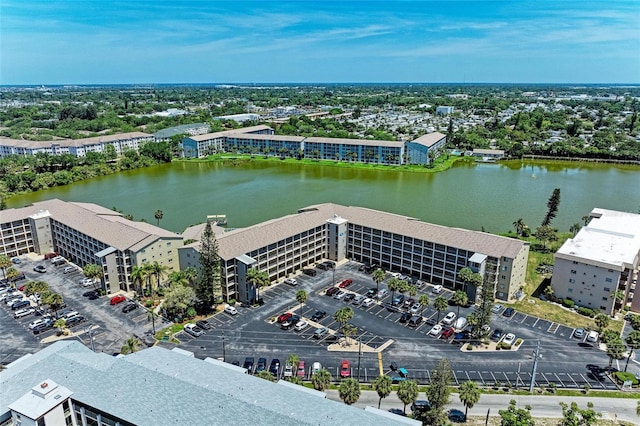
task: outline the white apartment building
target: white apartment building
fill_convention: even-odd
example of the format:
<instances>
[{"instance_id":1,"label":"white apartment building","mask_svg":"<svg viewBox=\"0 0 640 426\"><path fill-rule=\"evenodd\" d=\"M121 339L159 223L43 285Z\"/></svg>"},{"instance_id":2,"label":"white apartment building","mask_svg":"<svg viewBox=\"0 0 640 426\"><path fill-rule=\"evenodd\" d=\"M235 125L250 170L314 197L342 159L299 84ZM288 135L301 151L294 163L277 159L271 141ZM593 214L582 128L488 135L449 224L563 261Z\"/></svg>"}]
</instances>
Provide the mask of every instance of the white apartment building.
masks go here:
<instances>
[{"instance_id":1,"label":"white apartment building","mask_svg":"<svg viewBox=\"0 0 640 426\"><path fill-rule=\"evenodd\" d=\"M556 296L562 298L570 298L576 305L586 307L605 314L612 315L616 309L615 298L612 293L619 290L625 294L623 305L627 305L635 312L640 312L640 298L634 300L634 293L637 282L640 260L640 215L631 213L596 208L591 211L589 224L582 228L574 238L568 239L554 255L555 262L551 284Z\"/></svg>"}]
</instances>

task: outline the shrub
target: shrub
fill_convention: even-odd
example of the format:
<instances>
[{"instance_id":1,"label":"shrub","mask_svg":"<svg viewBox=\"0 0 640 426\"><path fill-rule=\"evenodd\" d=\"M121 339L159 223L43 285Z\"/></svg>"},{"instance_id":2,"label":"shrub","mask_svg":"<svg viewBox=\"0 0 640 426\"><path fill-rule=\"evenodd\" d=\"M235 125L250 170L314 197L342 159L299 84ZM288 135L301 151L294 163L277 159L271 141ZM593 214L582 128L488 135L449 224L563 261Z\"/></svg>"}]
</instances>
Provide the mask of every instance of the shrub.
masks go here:
<instances>
[{"instance_id":1,"label":"shrub","mask_svg":"<svg viewBox=\"0 0 640 426\"><path fill-rule=\"evenodd\" d=\"M229 305L233 306L238 302L234 299L230 299L228 303Z\"/></svg>"},{"instance_id":2,"label":"shrub","mask_svg":"<svg viewBox=\"0 0 640 426\"><path fill-rule=\"evenodd\" d=\"M636 385L639 383L637 378L632 373L619 371L613 374L613 375L619 384L621 384L628 380L632 381L632 385Z\"/></svg>"},{"instance_id":3,"label":"shrub","mask_svg":"<svg viewBox=\"0 0 640 426\"><path fill-rule=\"evenodd\" d=\"M145 305L145 307L150 308L152 308L154 304L153 300L146 300Z\"/></svg>"},{"instance_id":4,"label":"shrub","mask_svg":"<svg viewBox=\"0 0 640 426\"><path fill-rule=\"evenodd\" d=\"M471 351L473 350L473 346L470 344L468 344L466 348L467 351Z\"/></svg>"},{"instance_id":5,"label":"shrub","mask_svg":"<svg viewBox=\"0 0 640 426\"><path fill-rule=\"evenodd\" d=\"M585 316L593 318L595 316L595 312L592 309L584 307L578 307L577 310L578 313Z\"/></svg>"},{"instance_id":6,"label":"shrub","mask_svg":"<svg viewBox=\"0 0 640 426\"><path fill-rule=\"evenodd\" d=\"M520 344L524 341L523 340L522 338L518 338L515 343L515 347L516 346L522 345Z\"/></svg>"},{"instance_id":7,"label":"shrub","mask_svg":"<svg viewBox=\"0 0 640 426\"><path fill-rule=\"evenodd\" d=\"M195 317L196 315L196 310L192 307L191 307L187 309L186 313L186 317L191 318Z\"/></svg>"},{"instance_id":8,"label":"shrub","mask_svg":"<svg viewBox=\"0 0 640 426\"><path fill-rule=\"evenodd\" d=\"M572 308L575 306L575 302L572 300L568 298L567 298L562 301L562 303L563 305L568 308Z\"/></svg>"}]
</instances>

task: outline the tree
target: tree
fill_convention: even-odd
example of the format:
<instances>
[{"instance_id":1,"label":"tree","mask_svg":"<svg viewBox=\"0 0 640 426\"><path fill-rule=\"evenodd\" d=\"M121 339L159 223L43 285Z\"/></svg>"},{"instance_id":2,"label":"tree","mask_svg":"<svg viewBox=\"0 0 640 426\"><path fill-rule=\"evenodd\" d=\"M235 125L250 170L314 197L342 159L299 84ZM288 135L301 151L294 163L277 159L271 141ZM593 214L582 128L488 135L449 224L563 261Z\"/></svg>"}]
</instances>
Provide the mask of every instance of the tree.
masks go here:
<instances>
[{"instance_id":1,"label":"tree","mask_svg":"<svg viewBox=\"0 0 640 426\"><path fill-rule=\"evenodd\" d=\"M610 318L606 315L602 313L599 314L594 317L594 320L598 333L602 333L603 330L608 327L610 320Z\"/></svg>"},{"instance_id":2,"label":"tree","mask_svg":"<svg viewBox=\"0 0 640 426\"><path fill-rule=\"evenodd\" d=\"M306 291L301 289L302 290L298 290L295 295L296 300L300 305L300 312L302 312L302 306L307 300L307 298L308 296Z\"/></svg>"},{"instance_id":3,"label":"tree","mask_svg":"<svg viewBox=\"0 0 640 426\"><path fill-rule=\"evenodd\" d=\"M524 222L523 218L520 218L513 222L513 225L517 236L521 236L523 233L523 231L526 226L525 222Z\"/></svg>"},{"instance_id":4,"label":"tree","mask_svg":"<svg viewBox=\"0 0 640 426\"><path fill-rule=\"evenodd\" d=\"M468 381L461 384L459 388L459 397L461 401L465 407L465 419L467 416L468 409L473 407L480 399L481 393L480 389L476 383L472 381Z\"/></svg>"},{"instance_id":5,"label":"tree","mask_svg":"<svg viewBox=\"0 0 640 426\"><path fill-rule=\"evenodd\" d=\"M418 384L412 380L406 380L399 383L397 390L397 396L404 404L403 411L406 415L406 406L413 403L417 398L419 394Z\"/></svg>"},{"instance_id":6,"label":"tree","mask_svg":"<svg viewBox=\"0 0 640 426\"><path fill-rule=\"evenodd\" d=\"M323 368L319 371L313 374L311 381L314 389L320 391L324 391L329 388L331 383L332 379L331 375L329 371Z\"/></svg>"},{"instance_id":7,"label":"tree","mask_svg":"<svg viewBox=\"0 0 640 426\"><path fill-rule=\"evenodd\" d=\"M299 358L297 354L290 354L287 360L287 363L292 365L292 366L294 373L297 369L298 364L299 362Z\"/></svg>"},{"instance_id":8,"label":"tree","mask_svg":"<svg viewBox=\"0 0 640 426\"><path fill-rule=\"evenodd\" d=\"M10 267L6 269L6 279L10 281L14 280L14 279L20 275L20 271L13 267Z\"/></svg>"},{"instance_id":9,"label":"tree","mask_svg":"<svg viewBox=\"0 0 640 426\"><path fill-rule=\"evenodd\" d=\"M381 282L383 282L386 277L385 271L379 268L373 272L371 276L373 281L375 282L377 286L377 290L379 291L379 286Z\"/></svg>"},{"instance_id":10,"label":"tree","mask_svg":"<svg viewBox=\"0 0 640 426\"><path fill-rule=\"evenodd\" d=\"M42 281L32 281L25 284L24 290L25 296L30 296L37 293L41 295L45 292L49 290L49 286L46 282Z\"/></svg>"},{"instance_id":11,"label":"tree","mask_svg":"<svg viewBox=\"0 0 640 426\"><path fill-rule=\"evenodd\" d=\"M60 318L55 321L54 326L54 327L58 329L57 335L62 335L67 333L66 321L64 318Z\"/></svg>"},{"instance_id":12,"label":"tree","mask_svg":"<svg viewBox=\"0 0 640 426\"><path fill-rule=\"evenodd\" d=\"M188 309L194 307L196 300L196 295L193 289L187 286L178 286L171 288L166 292L163 306L167 311L171 317L176 316L184 316Z\"/></svg>"},{"instance_id":13,"label":"tree","mask_svg":"<svg viewBox=\"0 0 640 426\"><path fill-rule=\"evenodd\" d=\"M391 278L387 284L388 288L392 293L392 300L395 296L395 291L397 291L401 289L404 282L405 281L402 281L397 278Z\"/></svg>"},{"instance_id":14,"label":"tree","mask_svg":"<svg viewBox=\"0 0 640 426\"><path fill-rule=\"evenodd\" d=\"M531 416L531 407L527 405L524 409L516 407L516 400L511 400L508 409L504 410L499 410L499 414L501 418L501 426L534 426L535 423Z\"/></svg>"},{"instance_id":15,"label":"tree","mask_svg":"<svg viewBox=\"0 0 640 426\"><path fill-rule=\"evenodd\" d=\"M186 278L186 274L182 271L173 271L169 273L168 280L169 284L171 287L178 286L185 286L190 284L188 279Z\"/></svg>"},{"instance_id":16,"label":"tree","mask_svg":"<svg viewBox=\"0 0 640 426\"><path fill-rule=\"evenodd\" d=\"M48 306L50 310L53 310L57 317L57 312L61 307L63 303L63 299L61 295L57 293L49 291L42 295L41 293L41 298L42 302Z\"/></svg>"},{"instance_id":17,"label":"tree","mask_svg":"<svg viewBox=\"0 0 640 426\"><path fill-rule=\"evenodd\" d=\"M452 302L456 305L457 305L457 316L461 315L460 314L460 307L466 305L468 302L468 297L466 293L466 292L458 290L453 295L451 299Z\"/></svg>"},{"instance_id":18,"label":"tree","mask_svg":"<svg viewBox=\"0 0 640 426\"><path fill-rule=\"evenodd\" d=\"M337 310L334 314L334 320L340 324L341 331L344 333L345 329L345 325L353 318L354 313L351 307L346 306Z\"/></svg>"},{"instance_id":19,"label":"tree","mask_svg":"<svg viewBox=\"0 0 640 426\"><path fill-rule=\"evenodd\" d=\"M563 419L560 424L562 426L589 426L594 425L601 414L596 412L593 408L593 404L589 402L586 409L580 409L576 402L572 402L570 406L563 402L559 402L560 406L562 407Z\"/></svg>"},{"instance_id":20,"label":"tree","mask_svg":"<svg viewBox=\"0 0 640 426\"><path fill-rule=\"evenodd\" d=\"M199 300L209 308L214 304L216 299L215 292L220 286L220 259L218 255L218 243L212 230L210 222L207 223L201 237L201 241L199 257L200 269L199 277L196 287L196 294Z\"/></svg>"},{"instance_id":21,"label":"tree","mask_svg":"<svg viewBox=\"0 0 640 426\"><path fill-rule=\"evenodd\" d=\"M132 336L127 339L121 349L121 354L130 354L135 352L139 349L140 343L136 338Z\"/></svg>"},{"instance_id":22,"label":"tree","mask_svg":"<svg viewBox=\"0 0 640 426\"><path fill-rule=\"evenodd\" d=\"M5 279L7 278L6 271L12 264L12 262L8 256L4 255L0 255L0 268L2 269L3 273L3 278Z\"/></svg>"},{"instance_id":23,"label":"tree","mask_svg":"<svg viewBox=\"0 0 640 426\"><path fill-rule=\"evenodd\" d=\"M569 229L569 230L572 234L574 238L579 231L580 231L581 227L582 226L578 223L574 223Z\"/></svg>"},{"instance_id":24,"label":"tree","mask_svg":"<svg viewBox=\"0 0 640 426\"><path fill-rule=\"evenodd\" d=\"M418 300L418 301L422 306L422 312L424 312L424 310L430 303L430 299L428 295L426 294L421 294Z\"/></svg>"},{"instance_id":25,"label":"tree","mask_svg":"<svg viewBox=\"0 0 640 426\"><path fill-rule=\"evenodd\" d=\"M352 378L347 378L341 382L338 388L340 398L344 401L345 404L350 405L354 403L359 399L361 392L360 387L360 383L356 379Z\"/></svg>"},{"instance_id":26,"label":"tree","mask_svg":"<svg viewBox=\"0 0 640 426\"><path fill-rule=\"evenodd\" d=\"M94 282L101 282L101 280L103 276L103 271L102 267L96 264L88 264L83 267L83 274Z\"/></svg>"},{"instance_id":27,"label":"tree","mask_svg":"<svg viewBox=\"0 0 640 426\"><path fill-rule=\"evenodd\" d=\"M163 211L161 210L156 210L154 216L157 221L157 226L159 226L160 220L164 219L163 218Z\"/></svg>"},{"instance_id":28,"label":"tree","mask_svg":"<svg viewBox=\"0 0 640 426\"><path fill-rule=\"evenodd\" d=\"M253 267L247 270L246 276L247 282L254 286L256 290L256 297L258 300L260 299L259 294L259 289L266 286L270 283L268 274L266 272L260 271L257 268Z\"/></svg>"},{"instance_id":29,"label":"tree","mask_svg":"<svg viewBox=\"0 0 640 426\"><path fill-rule=\"evenodd\" d=\"M149 265L149 270L151 275L155 276L155 286L156 288L160 287L160 283L162 279L169 269L166 265L163 265L156 261L155 261ZM153 295L153 286L150 293Z\"/></svg>"},{"instance_id":30,"label":"tree","mask_svg":"<svg viewBox=\"0 0 640 426\"><path fill-rule=\"evenodd\" d=\"M378 393L379 399L378 409L380 409L382 399L390 395L392 388L392 380L389 376L385 375L379 375L372 384L373 389Z\"/></svg>"},{"instance_id":31,"label":"tree","mask_svg":"<svg viewBox=\"0 0 640 426\"><path fill-rule=\"evenodd\" d=\"M270 371L266 370L261 370L263 371L259 371L255 376L268 381L273 382L275 381L275 376Z\"/></svg>"},{"instance_id":32,"label":"tree","mask_svg":"<svg viewBox=\"0 0 640 426\"><path fill-rule=\"evenodd\" d=\"M625 339L625 342L629 350L629 352L624 370L626 373L629 361L633 356L635 350L640 349L640 331L634 330L629 333Z\"/></svg>"},{"instance_id":33,"label":"tree","mask_svg":"<svg viewBox=\"0 0 640 426\"><path fill-rule=\"evenodd\" d=\"M552 220L556 217L558 210L560 202L560 188L555 188L552 193L547 203L547 207L548 209L546 214L542 221L541 226L549 226Z\"/></svg>"},{"instance_id":34,"label":"tree","mask_svg":"<svg viewBox=\"0 0 640 426\"><path fill-rule=\"evenodd\" d=\"M439 296L437 297L436 297L433 303L433 307L437 310L437 322L439 322L440 316L443 311L447 309L448 305L447 301L443 296Z\"/></svg>"},{"instance_id":35,"label":"tree","mask_svg":"<svg viewBox=\"0 0 640 426\"><path fill-rule=\"evenodd\" d=\"M147 277L148 273L147 269L142 266L137 266L133 265L130 277L131 280L136 292L139 296L143 295L143 284Z\"/></svg>"},{"instance_id":36,"label":"tree","mask_svg":"<svg viewBox=\"0 0 640 426\"><path fill-rule=\"evenodd\" d=\"M607 350L607 354L609 358L609 369L611 369L613 360L619 360L623 358L625 353L625 347L624 343L620 337L616 336L617 337L606 342L606 346Z\"/></svg>"},{"instance_id":37,"label":"tree","mask_svg":"<svg viewBox=\"0 0 640 426\"><path fill-rule=\"evenodd\" d=\"M543 247L546 252L547 246L547 241L555 241L558 239L557 232L552 228L548 225L544 225L536 228L536 238L543 243Z\"/></svg>"},{"instance_id":38,"label":"tree","mask_svg":"<svg viewBox=\"0 0 640 426\"><path fill-rule=\"evenodd\" d=\"M610 295L614 300L614 315L617 307L618 310L622 308L622 304L625 298L625 292L622 290L617 289L619 290L614 290Z\"/></svg>"},{"instance_id":39,"label":"tree","mask_svg":"<svg viewBox=\"0 0 640 426\"><path fill-rule=\"evenodd\" d=\"M448 359L444 358L439 361L436 367L432 372L431 377L431 382L427 387L426 394L427 398L430 403L430 408L425 414L423 421L427 419L427 424L434 425L442 425L446 423L447 417L444 408L449 402L450 392L450 387L453 376L451 365Z\"/></svg>"}]
</instances>

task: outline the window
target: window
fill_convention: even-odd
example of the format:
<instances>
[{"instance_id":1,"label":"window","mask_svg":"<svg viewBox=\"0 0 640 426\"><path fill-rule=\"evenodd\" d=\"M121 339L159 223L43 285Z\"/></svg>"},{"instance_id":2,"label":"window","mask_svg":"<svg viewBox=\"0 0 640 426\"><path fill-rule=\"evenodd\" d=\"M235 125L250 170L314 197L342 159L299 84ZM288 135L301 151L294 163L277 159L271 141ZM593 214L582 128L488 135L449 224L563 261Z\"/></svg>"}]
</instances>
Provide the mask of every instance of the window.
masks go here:
<instances>
[{"instance_id":1,"label":"window","mask_svg":"<svg viewBox=\"0 0 640 426\"><path fill-rule=\"evenodd\" d=\"M608 301L608 299L606 296L601 299L604 301Z\"/></svg>"},{"instance_id":2,"label":"window","mask_svg":"<svg viewBox=\"0 0 640 426\"><path fill-rule=\"evenodd\" d=\"M575 270L571 270L571 274L575 274L578 272Z\"/></svg>"},{"instance_id":3,"label":"window","mask_svg":"<svg viewBox=\"0 0 640 426\"><path fill-rule=\"evenodd\" d=\"M573 288L569 288L568 291L569 293L573 293Z\"/></svg>"},{"instance_id":4,"label":"window","mask_svg":"<svg viewBox=\"0 0 640 426\"><path fill-rule=\"evenodd\" d=\"M611 291L610 288L606 287L605 286L603 290L606 292L610 292Z\"/></svg>"},{"instance_id":5,"label":"window","mask_svg":"<svg viewBox=\"0 0 640 426\"><path fill-rule=\"evenodd\" d=\"M604 280L608 283L612 283L612 278L607 278Z\"/></svg>"},{"instance_id":6,"label":"window","mask_svg":"<svg viewBox=\"0 0 640 426\"><path fill-rule=\"evenodd\" d=\"M575 280L573 279L569 279L569 283L575 283Z\"/></svg>"}]
</instances>

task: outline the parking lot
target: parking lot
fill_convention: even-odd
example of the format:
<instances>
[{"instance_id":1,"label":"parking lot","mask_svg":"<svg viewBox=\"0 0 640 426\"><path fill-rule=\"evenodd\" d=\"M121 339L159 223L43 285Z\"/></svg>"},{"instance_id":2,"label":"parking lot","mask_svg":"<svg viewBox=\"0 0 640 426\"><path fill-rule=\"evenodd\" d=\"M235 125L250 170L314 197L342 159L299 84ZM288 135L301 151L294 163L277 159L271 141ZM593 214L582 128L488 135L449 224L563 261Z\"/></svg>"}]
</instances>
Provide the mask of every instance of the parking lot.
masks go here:
<instances>
[{"instance_id":1,"label":"parking lot","mask_svg":"<svg viewBox=\"0 0 640 426\"><path fill-rule=\"evenodd\" d=\"M123 304L109 305L110 297L104 296L92 300L82 295L94 288L90 286L83 287L80 283L84 276L79 268L74 268L73 272L62 272L69 264L55 266L48 260L21 257L21 263L13 266L25 273L26 279L15 284L19 287L30 281L45 281L52 290L62 295L67 310L76 312L84 319L69 327L70 332L78 335L74 337L91 347L93 337L93 346L96 351L111 353L119 352L126 339L134 335L148 341L152 325L149 321L147 312L142 306L127 313L122 312ZM9 363L23 355L36 352L45 346L57 332L53 327L36 335L29 329L28 324L41 317L34 313L18 319L13 318L13 310L2 302L0 309L0 323L3 329L8 331L8 338L0 350L0 362L4 364ZM42 273L33 271L36 266L46 267L46 272ZM157 328L161 328L162 324L156 324Z\"/></svg>"},{"instance_id":2,"label":"parking lot","mask_svg":"<svg viewBox=\"0 0 640 426\"><path fill-rule=\"evenodd\" d=\"M440 314L432 307L433 300L440 295L449 300L453 292L446 289L435 295L430 285L424 286L413 298L418 301L420 294L429 294L431 303L422 313L423 321L414 328L401 321L402 310L398 311L390 306L391 294L369 306L357 305L325 295L325 289L349 277L353 282L344 291L363 294L376 286L369 276L358 270L359 264L350 262L333 270L321 271L314 277L303 275L297 276L297 286L279 284L260 292L266 304L258 307L239 307L237 316L221 313L209 318L212 328L205 335L195 338L184 333L178 335L182 348L192 351L199 357L224 358L241 364L245 357L280 359L281 366L292 353L306 362L308 378L312 362L319 362L337 378L341 362L346 359L351 362L352 375L356 375L359 366L361 380L368 381L389 370L389 363L393 361L407 369L410 378L426 384L430 379L430 372L441 358L447 358L453 363L456 382L472 380L485 385L498 383L502 386L521 387L530 383L534 349L539 341L542 357L538 363L536 386L548 386L552 383L559 387L582 388L586 384L595 389L611 389L616 387L604 373L609 360L604 352L581 340L572 337L574 329L543 319L517 312L510 317L503 316L504 306L492 316L492 329L499 328L524 340L518 349L486 352L462 351L460 345L453 344L454 339L428 335L434 323L448 312L458 312L457 306L451 306ZM349 323L357 328L356 340L374 351L328 351L329 346L335 343L326 336L318 340L313 336L317 327L326 327L336 333L340 327L333 318L334 312L347 304L353 308L354 316ZM297 314L307 320L318 310L325 311L327 315L300 331L282 329L274 319L285 311ZM300 289L307 290L308 298L301 310L295 299L295 292ZM474 311L474 307L460 307L460 316L465 316ZM379 287L386 288L386 282Z\"/></svg>"}]
</instances>

